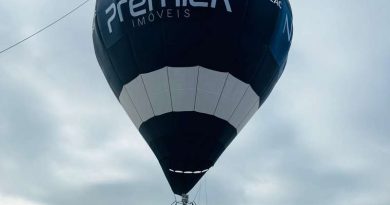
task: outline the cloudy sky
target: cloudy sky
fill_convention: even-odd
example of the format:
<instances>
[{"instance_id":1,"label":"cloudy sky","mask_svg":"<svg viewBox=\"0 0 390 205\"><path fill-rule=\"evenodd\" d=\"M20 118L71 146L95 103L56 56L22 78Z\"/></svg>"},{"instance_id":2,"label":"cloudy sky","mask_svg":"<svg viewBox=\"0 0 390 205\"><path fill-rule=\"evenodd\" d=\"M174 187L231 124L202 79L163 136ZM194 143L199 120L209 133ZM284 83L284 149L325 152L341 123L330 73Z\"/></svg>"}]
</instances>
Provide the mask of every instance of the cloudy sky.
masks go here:
<instances>
[{"instance_id":1,"label":"cloudy sky","mask_svg":"<svg viewBox=\"0 0 390 205\"><path fill-rule=\"evenodd\" d=\"M291 0L294 13L295 34L288 65L284 74L268 100L222 156L216 165L193 191L192 196L199 190L197 201L201 204L252 205L264 204L269 205L390 205L390 38L390 0L369 1L365 0L317 0L305 1ZM90 2L76 13L40 35L0 56L0 205L89 205L170 204L174 198L156 159L125 113L109 88L94 56L91 31L94 2ZM0 50L42 27L77 5L81 0L20 0L16 1L0 0Z\"/></svg>"}]
</instances>

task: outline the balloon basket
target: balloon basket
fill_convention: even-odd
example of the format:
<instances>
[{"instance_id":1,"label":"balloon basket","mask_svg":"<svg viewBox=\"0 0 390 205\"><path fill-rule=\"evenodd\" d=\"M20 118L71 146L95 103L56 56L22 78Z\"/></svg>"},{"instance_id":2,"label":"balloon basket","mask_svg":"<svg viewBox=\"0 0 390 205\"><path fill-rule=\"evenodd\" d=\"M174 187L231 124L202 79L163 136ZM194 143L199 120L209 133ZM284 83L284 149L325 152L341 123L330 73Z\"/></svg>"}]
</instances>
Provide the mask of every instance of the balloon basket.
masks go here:
<instances>
[{"instance_id":1,"label":"balloon basket","mask_svg":"<svg viewBox=\"0 0 390 205\"><path fill-rule=\"evenodd\" d=\"M170 205L198 205L194 202L196 201L189 202L189 196L187 194L183 194L182 196L182 200L180 201L175 201Z\"/></svg>"}]
</instances>

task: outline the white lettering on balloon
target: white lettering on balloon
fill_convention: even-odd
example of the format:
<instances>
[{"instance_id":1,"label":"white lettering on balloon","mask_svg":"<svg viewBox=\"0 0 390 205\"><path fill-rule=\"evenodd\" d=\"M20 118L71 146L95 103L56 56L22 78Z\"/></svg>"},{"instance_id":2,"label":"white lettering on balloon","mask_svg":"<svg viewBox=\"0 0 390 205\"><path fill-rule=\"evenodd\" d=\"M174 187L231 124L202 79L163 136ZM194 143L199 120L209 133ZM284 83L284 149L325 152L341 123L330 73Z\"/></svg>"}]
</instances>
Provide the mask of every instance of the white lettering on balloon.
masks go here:
<instances>
[{"instance_id":1,"label":"white lettering on balloon","mask_svg":"<svg viewBox=\"0 0 390 205\"><path fill-rule=\"evenodd\" d=\"M283 30L283 33L286 33L287 32L288 41L291 41L292 37L292 30L293 32L292 23L290 26L289 21L289 19L287 13L286 15L285 22Z\"/></svg>"},{"instance_id":2,"label":"white lettering on balloon","mask_svg":"<svg viewBox=\"0 0 390 205\"><path fill-rule=\"evenodd\" d=\"M152 0L120 0L117 4L113 3L109 5L105 12L108 17L107 22L108 30L110 34L113 32L113 22L118 15L119 22L124 22L124 9L127 8L130 15L133 27L140 27L153 22L158 19L169 18L191 18L191 7L216 8L218 1L222 2L222 0L164 0L160 0L160 3L154 4ZM232 9L230 4L230 0L223 0L223 3L227 12L231 13ZM167 1L171 3L173 2L175 8L171 8L167 9ZM160 10L155 8L160 7ZM123 6L127 4L129 6Z\"/></svg>"},{"instance_id":3,"label":"white lettering on balloon","mask_svg":"<svg viewBox=\"0 0 390 205\"><path fill-rule=\"evenodd\" d=\"M278 6L280 10L281 8L282 10L282 0L270 0L270 2L271 2Z\"/></svg>"}]
</instances>

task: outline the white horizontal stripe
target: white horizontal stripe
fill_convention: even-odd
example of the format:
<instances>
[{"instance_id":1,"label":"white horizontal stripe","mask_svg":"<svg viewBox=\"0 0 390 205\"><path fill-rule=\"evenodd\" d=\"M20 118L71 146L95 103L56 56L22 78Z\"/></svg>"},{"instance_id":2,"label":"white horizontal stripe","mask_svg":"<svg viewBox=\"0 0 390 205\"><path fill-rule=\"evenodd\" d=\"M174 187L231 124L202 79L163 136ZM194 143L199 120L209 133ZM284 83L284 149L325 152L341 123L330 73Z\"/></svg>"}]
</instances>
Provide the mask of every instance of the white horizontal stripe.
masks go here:
<instances>
[{"instance_id":1,"label":"white horizontal stripe","mask_svg":"<svg viewBox=\"0 0 390 205\"><path fill-rule=\"evenodd\" d=\"M177 170L169 169L170 172L181 174L200 174L205 173L210 169L206 169L202 171L185 171Z\"/></svg>"},{"instance_id":2,"label":"white horizontal stripe","mask_svg":"<svg viewBox=\"0 0 390 205\"><path fill-rule=\"evenodd\" d=\"M228 122L239 132L259 108L260 99L250 85L236 78L231 74L212 70L198 66L193 67L167 67L148 73L140 75L129 83L125 85L120 95L119 100L133 122L138 128L146 121L153 117L171 112L176 112L193 111L213 115Z\"/></svg>"}]
</instances>

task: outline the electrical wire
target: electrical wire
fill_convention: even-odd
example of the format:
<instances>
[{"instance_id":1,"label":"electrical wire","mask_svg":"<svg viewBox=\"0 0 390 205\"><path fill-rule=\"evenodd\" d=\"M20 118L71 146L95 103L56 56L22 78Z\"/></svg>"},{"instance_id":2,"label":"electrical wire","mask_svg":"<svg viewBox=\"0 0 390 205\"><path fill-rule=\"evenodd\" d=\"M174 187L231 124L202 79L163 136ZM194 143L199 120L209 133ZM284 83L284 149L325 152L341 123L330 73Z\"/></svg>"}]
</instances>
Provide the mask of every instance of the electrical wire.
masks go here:
<instances>
[{"instance_id":1,"label":"electrical wire","mask_svg":"<svg viewBox=\"0 0 390 205\"><path fill-rule=\"evenodd\" d=\"M49 28L67 17L71 14L78 10L79 9L91 0L86 0L84 1L74 8L67 13L62 16L49 24L40 29L34 33L15 43L4 49L0 51L0 55L8 51L26 41L33 37Z\"/></svg>"}]
</instances>

